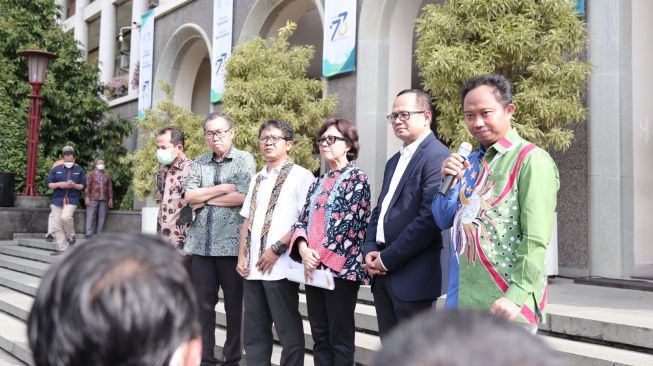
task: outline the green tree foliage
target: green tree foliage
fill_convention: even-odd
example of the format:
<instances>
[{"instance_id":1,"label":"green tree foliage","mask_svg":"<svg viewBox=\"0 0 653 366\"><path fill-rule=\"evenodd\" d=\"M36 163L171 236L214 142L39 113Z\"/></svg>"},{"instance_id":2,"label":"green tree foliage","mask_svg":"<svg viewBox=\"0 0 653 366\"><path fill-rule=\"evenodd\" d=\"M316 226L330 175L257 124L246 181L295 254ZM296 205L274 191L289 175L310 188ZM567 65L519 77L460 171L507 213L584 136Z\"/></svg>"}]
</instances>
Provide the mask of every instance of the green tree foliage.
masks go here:
<instances>
[{"instance_id":1,"label":"green tree foliage","mask_svg":"<svg viewBox=\"0 0 653 366\"><path fill-rule=\"evenodd\" d=\"M194 114L189 110L174 103L172 90L169 84L160 81L161 87L166 97L156 104L156 109L146 110L144 118L136 123L140 133L140 146L134 153L127 156L123 159L123 163L130 164L133 168L133 191L136 197L141 199L155 194L156 176L159 167L156 156L156 148L155 141L159 130L169 126L176 127L184 132L185 142L185 153L190 159L207 150L207 145L204 139L202 126L203 118Z\"/></svg>"},{"instance_id":2,"label":"green tree foliage","mask_svg":"<svg viewBox=\"0 0 653 366\"><path fill-rule=\"evenodd\" d=\"M119 148L123 138L131 132L130 122L123 119L103 120L104 113L109 110L107 103L98 96L104 90L99 80L97 67L83 60L73 37L65 35L60 26L60 10L52 0L0 0L0 80L0 128L3 132L0 136L0 148L4 157L0 161L0 169L17 173L17 190L21 191L24 187L27 141L27 96L31 94L31 89L27 81L27 63L25 58L16 54L19 50L37 48L56 53L59 58L49 63L47 79L42 90L43 100L36 187L44 194L45 188L44 181L53 161L59 158L61 146L70 145L76 147L78 163L86 168L92 167L94 158L101 155L114 170L118 169L118 159L125 151ZM129 182L128 173L123 174L114 172L118 194L126 193ZM116 203L122 200L122 196L115 196Z\"/></svg>"},{"instance_id":3,"label":"green tree foliage","mask_svg":"<svg viewBox=\"0 0 653 366\"><path fill-rule=\"evenodd\" d=\"M258 130L261 124L270 119L279 119L289 122L294 129L295 139L291 155L295 162L313 171L319 167L319 161L314 154L314 140L317 130L325 118L333 114L337 100L334 95L322 99L323 81L307 78L306 72L314 52L314 46L290 46L288 40L296 28L295 23L288 23L285 27L281 28L277 37L267 41L258 37L236 46L226 64L226 88L223 98L223 110L233 119L236 130L234 141L235 146L253 152L258 159L259 167L264 163L258 151Z\"/></svg>"},{"instance_id":4,"label":"green tree foliage","mask_svg":"<svg viewBox=\"0 0 653 366\"><path fill-rule=\"evenodd\" d=\"M545 148L565 150L572 144L573 132L568 125L584 120L586 115L582 99L591 66L580 57L586 46L586 35L584 23L575 13L573 1L563 0L448 0L442 5L427 5L416 26L418 37L416 53L418 66L426 88L433 96L439 113L437 131L439 136L450 145L457 146L463 141L472 139L462 120L459 91L465 80L479 74L495 72L505 75L514 84L514 101L517 108L512 124L523 137Z\"/></svg>"}]
</instances>

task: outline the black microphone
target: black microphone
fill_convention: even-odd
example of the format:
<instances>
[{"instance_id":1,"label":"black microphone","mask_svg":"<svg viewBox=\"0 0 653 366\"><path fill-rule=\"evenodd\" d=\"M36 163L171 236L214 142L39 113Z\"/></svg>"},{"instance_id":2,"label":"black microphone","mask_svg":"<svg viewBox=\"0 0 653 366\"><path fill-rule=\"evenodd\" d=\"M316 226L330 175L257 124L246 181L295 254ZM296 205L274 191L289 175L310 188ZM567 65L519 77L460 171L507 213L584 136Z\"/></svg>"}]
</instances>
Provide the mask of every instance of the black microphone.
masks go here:
<instances>
[{"instance_id":1,"label":"black microphone","mask_svg":"<svg viewBox=\"0 0 653 366\"><path fill-rule=\"evenodd\" d=\"M454 181L456 177L455 175L447 175L444 179L441 185L439 193L445 196L447 196L449 192L453 185ZM471 152L472 146L469 142L462 142L457 152L465 161Z\"/></svg>"}]
</instances>

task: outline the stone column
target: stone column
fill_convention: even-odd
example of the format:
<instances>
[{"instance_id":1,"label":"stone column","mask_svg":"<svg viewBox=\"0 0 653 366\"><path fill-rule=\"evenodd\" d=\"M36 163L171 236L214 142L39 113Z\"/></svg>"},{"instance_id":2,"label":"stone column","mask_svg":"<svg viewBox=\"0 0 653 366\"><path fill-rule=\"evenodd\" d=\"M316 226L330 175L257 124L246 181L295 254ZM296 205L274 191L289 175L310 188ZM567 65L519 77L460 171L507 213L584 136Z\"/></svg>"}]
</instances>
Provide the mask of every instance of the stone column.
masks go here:
<instances>
[{"instance_id":1,"label":"stone column","mask_svg":"<svg viewBox=\"0 0 653 366\"><path fill-rule=\"evenodd\" d=\"M110 82L114 75L116 51L116 39L117 35L116 24L116 9L112 0L97 0L102 1L101 8L99 43L99 57L100 81L106 84L106 83Z\"/></svg>"},{"instance_id":2,"label":"stone column","mask_svg":"<svg viewBox=\"0 0 653 366\"><path fill-rule=\"evenodd\" d=\"M76 0L74 28L74 39L78 42L78 46L82 52L82 57L86 58L88 51L88 47L89 27L88 23L84 20L84 9L88 4L89 0Z\"/></svg>"},{"instance_id":3,"label":"stone column","mask_svg":"<svg viewBox=\"0 0 653 366\"><path fill-rule=\"evenodd\" d=\"M588 57L593 66L589 80L588 103L590 119L588 123L589 225L589 251L590 275L614 278L630 277L630 272L626 267L632 252L633 241L632 138L632 66L630 58L632 53L631 40L631 1L594 0L588 4Z\"/></svg>"},{"instance_id":4,"label":"stone column","mask_svg":"<svg viewBox=\"0 0 653 366\"><path fill-rule=\"evenodd\" d=\"M130 50L129 75L129 84L130 82L129 90L138 90L138 85L134 86L131 85L133 78L136 66L140 58L140 23L142 14L148 10L147 0L132 0L132 14Z\"/></svg>"},{"instance_id":5,"label":"stone column","mask_svg":"<svg viewBox=\"0 0 653 366\"><path fill-rule=\"evenodd\" d=\"M66 20L67 16L67 0L58 0L56 1L57 5L61 8L61 20L62 22Z\"/></svg>"}]
</instances>

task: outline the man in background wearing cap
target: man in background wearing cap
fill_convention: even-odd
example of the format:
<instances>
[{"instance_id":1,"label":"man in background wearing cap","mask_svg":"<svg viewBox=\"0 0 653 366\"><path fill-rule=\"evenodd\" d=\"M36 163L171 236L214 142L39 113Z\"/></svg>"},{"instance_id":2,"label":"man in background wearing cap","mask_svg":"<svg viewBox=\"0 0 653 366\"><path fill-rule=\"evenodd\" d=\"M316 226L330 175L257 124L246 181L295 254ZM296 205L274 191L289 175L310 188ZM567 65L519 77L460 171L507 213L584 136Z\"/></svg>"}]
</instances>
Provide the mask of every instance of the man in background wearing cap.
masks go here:
<instances>
[{"instance_id":1,"label":"man in background wearing cap","mask_svg":"<svg viewBox=\"0 0 653 366\"><path fill-rule=\"evenodd\" d=\"M55 167L49 172L46 182L46 188L53 190L51 205L51 210L54 221L54 233L58 248L59 249L51 254L55 255L60 254L63 249L68 245L73 246L76 241L74 227L73 216L79 202L81 196L81 192L86 186L86 175L84 169L75 163L75 153L73 147L67 146L62 149L63 160L63 164Z\"/></svg>"}]
</instances>

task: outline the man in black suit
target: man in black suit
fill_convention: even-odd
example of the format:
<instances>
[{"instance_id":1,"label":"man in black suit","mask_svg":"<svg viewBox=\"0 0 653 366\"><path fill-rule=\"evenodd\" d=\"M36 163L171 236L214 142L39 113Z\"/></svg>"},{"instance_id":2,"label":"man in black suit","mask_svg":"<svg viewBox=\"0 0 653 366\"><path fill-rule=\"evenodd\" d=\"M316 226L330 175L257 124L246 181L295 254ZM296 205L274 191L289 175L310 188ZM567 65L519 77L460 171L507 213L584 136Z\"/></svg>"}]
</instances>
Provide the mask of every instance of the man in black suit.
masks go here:
<instances>
[{"instance_id":1,"label":"man in black suit","mask_svg":"<svg viewBox=\"0 0 653 366\"><path fill-rule=\"evenodd\" d=\"M424 91L411 89L400 92L394 100L392 112L387 118L396 136L403 141L402 147L386 164L382 189L367 230L364 248L366 270L375 277L372 286L380 334L382 338L398 323L418 312L432 307L437 297L441 295L441 281L440 252L442 248L441 234L434 221L430 208L434 196L439 189L442 179L439 167L451 153L429 130L433 115L430 96Z\"/></svg>"}]
</instances>

